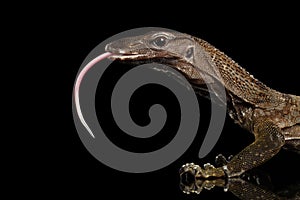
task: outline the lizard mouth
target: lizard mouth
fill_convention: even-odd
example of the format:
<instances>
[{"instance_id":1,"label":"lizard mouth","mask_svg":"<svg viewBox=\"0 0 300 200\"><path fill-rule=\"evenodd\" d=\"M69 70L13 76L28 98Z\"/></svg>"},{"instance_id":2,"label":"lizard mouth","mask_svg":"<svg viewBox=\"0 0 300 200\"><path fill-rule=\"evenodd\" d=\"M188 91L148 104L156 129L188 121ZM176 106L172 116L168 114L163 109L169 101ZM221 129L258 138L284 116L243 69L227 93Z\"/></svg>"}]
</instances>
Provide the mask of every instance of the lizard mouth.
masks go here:
<instances>
[{"instance_id":1,"label":"lizard mouth","mask_svg":"<svg viewBox=\"0 0 300 200\"><path fill-rule=\"evenodd\" d=\"M140 53L136 52L128 51L122 50L124 49L114 47L113 43L111 43L106 45L105 50L107 52L112 53L112 55L108 57L109 59L114 60L123 60L121 61L130 60L140 60L147 57L144 55Z\"/></svg>"},{"instance_id":2,"label":"lizard mouth","mask_svg":"<svg viewBox=\"0 0 300 200\"><path fill-rule=\"evenodd\" d=\"M114 60L124 61L133 62L148 62L163 61L167 62L168 60L171 61L178 59L178 57L166 54L162 52L154 52L154 51L146 53L138 52L128 53L121 50L107 50L106 48L106 52L112 53L110 54L112 55L108 57L109 59Z\"/></svg>"},{"instance_id":3,"label":"lizard mouth","mask_svg":"<svg viewBox=\"0 0 300 200\"><path fill-rule=\"evenodd\" d=\"M128 60L141 60L142 58L146 58L146 56L145 55L137 54L128 54L124 53L124 54L119 53L109 52L113 54L107 58L110 58L108 59L115 60L125 60L123 61Z\"/></svg>"},{"instance_id":4,"label":"lizard mouth","mask_svg":"<svg viewBox=\"0 0 300 200\"><path fill-rule=\"evenodd\" d=\"M170 54L163 51L157 51L147 48L138 48L137 50L133 49L129 50L125 50L119 47L114 47L114 43L106 44L105 51L113 54L107 58L114 60L127 61L131 62L140 61L147 61L147 62L151 61L165 59L163 60L170 59L170 60L179 59L174 55Z\"/></svg>"}]
</instances>

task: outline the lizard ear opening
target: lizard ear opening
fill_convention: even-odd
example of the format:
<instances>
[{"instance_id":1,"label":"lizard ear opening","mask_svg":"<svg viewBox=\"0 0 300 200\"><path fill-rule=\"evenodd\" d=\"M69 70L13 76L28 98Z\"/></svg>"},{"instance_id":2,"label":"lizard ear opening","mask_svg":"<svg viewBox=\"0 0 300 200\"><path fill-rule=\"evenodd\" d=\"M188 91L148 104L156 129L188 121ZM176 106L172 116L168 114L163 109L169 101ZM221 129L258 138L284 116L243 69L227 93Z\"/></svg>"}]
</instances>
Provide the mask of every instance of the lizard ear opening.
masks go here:
<instances>
[{"instance_id":1,"label":"lizard ear opening","mask_svg":"<svg viewBox=\"0 0 300 200\"><path fill-rule=\"evenodd\" d=\"M191 59L189 58L193 57L194 53L194 47L189 47L186 52L185 56L187 59Z\"/></svg>"}]
</instances>

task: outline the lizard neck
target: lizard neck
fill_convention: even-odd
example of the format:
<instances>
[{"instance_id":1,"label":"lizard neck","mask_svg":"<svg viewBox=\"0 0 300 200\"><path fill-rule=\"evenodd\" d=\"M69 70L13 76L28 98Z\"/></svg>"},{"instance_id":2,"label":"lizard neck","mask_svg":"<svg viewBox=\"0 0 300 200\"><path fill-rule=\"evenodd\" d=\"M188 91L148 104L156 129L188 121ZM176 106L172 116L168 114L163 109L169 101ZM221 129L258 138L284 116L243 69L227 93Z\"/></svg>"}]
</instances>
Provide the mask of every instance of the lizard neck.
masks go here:
<instances>
[{"instance_id":1,"label":"lizard neck","mask_svg":"<svg viewBox=\"0 0 300 200\"><path fill-rule=\"evenodd\" d=\"M246 102L251 104L256 107L270 107L278 105L282 100L282 94L268 87L260 81L256 79L237 63L230 58L222 52L207 42L203 40L198 38L194 38L198 43L204 49L212 63L215 64L223 80L221 80L226 90L232 95L237 97Z\"/></svg>"}]
</instances>

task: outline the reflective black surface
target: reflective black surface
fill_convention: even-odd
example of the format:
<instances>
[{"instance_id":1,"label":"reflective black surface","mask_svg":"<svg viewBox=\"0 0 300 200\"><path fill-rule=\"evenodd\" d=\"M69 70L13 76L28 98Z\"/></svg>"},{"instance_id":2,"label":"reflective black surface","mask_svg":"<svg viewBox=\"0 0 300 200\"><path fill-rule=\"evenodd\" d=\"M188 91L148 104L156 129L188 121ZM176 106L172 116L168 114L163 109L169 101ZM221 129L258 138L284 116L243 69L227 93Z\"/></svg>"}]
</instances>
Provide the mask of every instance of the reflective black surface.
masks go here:
<instances>
[{"instance_id":1,"label":"reflective black surface","mask_svg":"<svg viewBox=\"0 0 300 200\"><path fill-rule=\"evenodd\" d=\"M40 133L38 138L40 149L35 149L32 153L38 154L29 170L21 171L26 175L26 179L20 178L14 179L14 185L20 180L25 181L19 188L26 188L24 194L32 194L40 198L44 196L56 198L63 197L71 198L76 197L100 199L142 199L146 197L150 199L239 199L229 191L225 193L223 187L215 187L210 190L203 190L199 195L195 194L188 195L182 192L179 186L180 181L179 170L184 163L193 162L200 165L214 162L215 156L221 153L227 156L236 154L253 140L253 136L233 123L230 119L227 119L221 137L212 152L206 158L198 159L198 152L205 132L207 128L210 102L204 99L199 98L201 113L201 121L197 137L189 149L176 161L165 168L151 173L139 174L124 173L110 168L97 161L85 148L79 138L73 123L71 102L73 86L77 72L86 55L96 46L106 38L125 30L138 27L149 26L157 26L164 27L187 33L204 39L223 51L260 80L269 86L280 91L300 95L298 70L299 64L299 52L293 48L300 46L298 25L299 21L299 12L294 10L299 6L291 5L278 5L274 8L257 5L250 7L250 11L246 11L244 6L237 8L233 7L229 8L216 4L208 6L197 6L189 4L174 10L168 6L161 10L165 12L172 10L171 15L152 11L158 5L151 6L151 2L143 2L152 9L146 11L144 5L142 10L125 8L117 11L112 8L117 5L103 6L90 5L77 11L57 5L49 15L58 15L58 20L45 20L44 31L50 34L45 39L57 37L56 42L48 42L54 49L49 54L51 59L56 60L56 54L60 62L54 62L47 70L52 71L58 79L51 77L52 85L57 81L57 88L50 91L56 97L47 105L59 104L50 112L43 111L43 115L48 115L55 110L49 119L50 124L44 127L48 133ZM265 182L268 190L281 194L292 193L299 186L300 176L300 158L298 154L282 151L278 155L259 168L270 180ZM138 149L138 145L128 148L143 152L150 148ZM115 143L122 142L117 135L114 135ZM141 91L139 98L143 96L143 92L149 95L152 91ZM154 144L154 148L159 147L164 144ZM45 149L46 154L41 154L41 149ZM170 124L165 133L172 129ZM223 11L215 11L216 6ZM287 10L286 14L282 15L282 10ZM104 14L104 10L113 11ZM83 14L83 10L90 11ZM47 98L50 95L47 89ZM47 131L50 126L53 130ZM107 132L112 135L116 132ZM186 177L188 182L191 177ZM167 140L171 136L165 136ZM133 115L142 116L138 113ZM91 12L92 7L96 8Z\"/></svg>"}]
</instances>

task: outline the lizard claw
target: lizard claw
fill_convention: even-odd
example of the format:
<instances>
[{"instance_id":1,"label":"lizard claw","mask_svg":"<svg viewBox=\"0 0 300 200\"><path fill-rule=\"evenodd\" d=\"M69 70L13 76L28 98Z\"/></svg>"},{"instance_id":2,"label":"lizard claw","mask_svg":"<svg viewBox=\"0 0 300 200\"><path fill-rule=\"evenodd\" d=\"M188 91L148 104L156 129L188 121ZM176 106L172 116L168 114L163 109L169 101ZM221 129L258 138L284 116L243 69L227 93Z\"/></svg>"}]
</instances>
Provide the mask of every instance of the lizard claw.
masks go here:
<instances>
[{"instance_id":1,"label":"lizard claw","mask_svg":"<svg viewBox=\"0 0 300 200\"><path fill-rule=\"evenodd\" d=\"M204 164L204 170L211 170L215 169L215 167L209 163L205 163L207 164Z\"/></svg>"},{"instance_id":2,"label":"lizard claw","mask_svg":"<svg viewBox=\"0 0 300 200\"><path fill-rule=\"evenodd\" d=\"M195 178L201 176L203 170L202 170L200 166L193 163L186 163L188 164L184 164L180 169L179 172L180 176L184 173L189 173L195 177Z\"/></svg>"}]
</instances>

